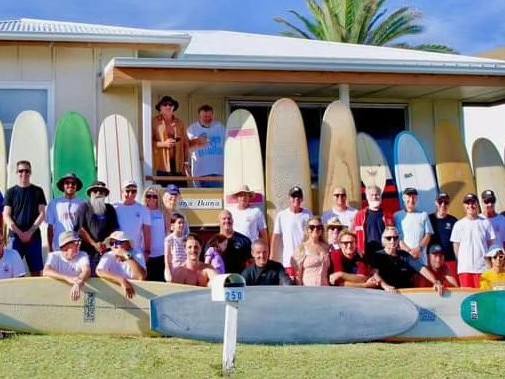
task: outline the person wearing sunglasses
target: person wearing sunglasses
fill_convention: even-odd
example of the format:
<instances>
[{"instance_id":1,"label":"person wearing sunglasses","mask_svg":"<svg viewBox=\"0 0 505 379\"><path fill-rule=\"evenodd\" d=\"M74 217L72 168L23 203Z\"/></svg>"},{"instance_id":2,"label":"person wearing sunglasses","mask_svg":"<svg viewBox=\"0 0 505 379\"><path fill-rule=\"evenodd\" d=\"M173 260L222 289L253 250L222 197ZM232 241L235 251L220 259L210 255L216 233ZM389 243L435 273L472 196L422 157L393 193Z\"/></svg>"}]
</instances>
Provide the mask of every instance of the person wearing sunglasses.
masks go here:
<instances>
[{"instance_id":1,"label":"person wearing sunglasses","mask_svg":"<svg viewBox=\"0 0 505 379\"><path fill-rule=\"evenodd\" d=\"M25 258L31 276L40 276L43 268L42 245L41 233L39 228L45 218L46 200L44 193L41 187L32 184L30 179L32 171L31 162L24 160L16 162L16 170L18 177L18 184L10 188L6 192L3 213L3 218L6 225L9 230L9 238L12 249L16 250L20 254L21 258Z\"/></svg>"},{"instance_id":2,"label":"person wearing sunglasses","mask_svg":"<svg viewBox=\"0 0 505 379\"><path fill-rule=\"evenodd\" d=\"M74 231L77 216L77 212L79 208L85 201L77 197L77 193L82 189L83 183L75 173L68 173L59 179L56 185L59 190L63 192L63 196L54 199L49 202L46 212L47 231L48 247L50 252L58 250L58 246L54 238L60 236L64 231Z\"/></svg>"},{"instance_id":3,"label":"person wearing sunglasses","mask_svg":"<svg viewBox=\"0 0 505 379\"><path fill-rule=\"evenodd\" d=\"M324 225L326 225L331 218L336 217L340 220L340 222L344 225L350 230L354 230L354 224L356 216L358 210L348 205L346 189L343 187L336 187L333 191L333 205L331 209L323 213L321 217Z\"/></svg>"},{"instance_id":4,"label":"person wearing sunglasses","mask_svg":"<svg viewBox=\"0 0 505 379\"><path fill-rule=\"evenodd\" d=\"M160 185L151 185L146 188L142 197L142 203L148 210L150 214L151 224L151 253L146 263L147 265L147 280L154 281L164 281L164 240L166 235L170 233L170 222L167 221L162 210L161 201L161 195L162 193Z\"/></svg>"},{"instance_id":5,"label":"person wearing sunglasses","mask_svg":"<svg viewBox=\"0 0 505 379\"><path fill-rule=\"evenodd\" d=\"M340 251L339 239L339 235L342 230L347 229L340 221L337 217L332 217L326 225L326 240L329 246L329 252L330 256L335 252Z\"/></svg>"},{"instance_id":6,"label":"person wearing sunglasses","mask_svg":"<svg viewBox=\"0 0 505 379\"><path fill-rule=\"evenodd\" d=\"M486 262L490 268L481 274L480 281L480 289L485 291L496 290L505 290L505 252L503 246L499 245L492 245L489 249L485 256Z\"/></svg>"},{"instance_id":7,"label":"person wearing sunglasses","mask_svg":"<svg viewBox=\"0 0 505 379\"><path fill-rule=\"evenodd\" d=\"M482 192L481 197L483 205L481 215L489 220L495 232L495 237L496 239L495 244L501 246L505 246L505 216L496 212L496 196L493 190L486 190Z\"/></svg>"},{"instance_id":8,"label":"person wearing sunglasses","mask_svg":"<svg viewBox=\"0 0 505 379\"><path fill-rule=\"evenodd\" d=\"M296 284L307 286L329 286L328 273L330 265L329 252L328 246L325 242L324 235L324 226L320 217L316 216L312 216L307 223L305 240L297 249L291 260L291 266L295 271Z\"/></svg>"},{"instance_id":9,"label":"person wearing sunglasses","mask_svg":"<svg viewBox=\"0 0 505 379\"><path fill-rule=\"evenodd\" d=\"M397 227L386 227L383 233L382 238L383 249L372 255L370 261L370 265L375 271L376 275L376 279L379 283L380 288L392 292L397 292L398 289L415 287L415 283L416 275L419 274L426 278L433 287L433 288L439 295L443 295L443 283L439 281L427 267L423 265L419 259L415 259L412 255L400 248L400 235Z\"/></svg>"},{"instance_id":10,"label":"person wearing sunglasses","mask_svg":"<svg viewBox=\"0 0 505 379\"><path fill-rule=\"evenodd\" d=\"M495 245L495 233L490 221L479 215L478 195L471 193L467 193L463 199L463 204L465 211L465 216L456 222L451 233L451 240L457 260L457 271L460 287L475 288L480 288L480 274L486 270L486 263L484 258L490 246Z\"/></svg>"},{"instance_id":11,"label":"person wearing sunglasses","mask_svg":"<svg viewBox=\"0 0 505 379\"><path fill-rule=\"evenodd\" d=\"M73 231L64 231L59 235L58 242L59 250L49 254L43 270L43 276L53 278L68 283L71 287L70 296L71 300L76 301L81 297L83 287L85 283L90 276L91 271L89 258L87 254L80 250L81 240L78 234Z\"/></svg>"}]
</instances>

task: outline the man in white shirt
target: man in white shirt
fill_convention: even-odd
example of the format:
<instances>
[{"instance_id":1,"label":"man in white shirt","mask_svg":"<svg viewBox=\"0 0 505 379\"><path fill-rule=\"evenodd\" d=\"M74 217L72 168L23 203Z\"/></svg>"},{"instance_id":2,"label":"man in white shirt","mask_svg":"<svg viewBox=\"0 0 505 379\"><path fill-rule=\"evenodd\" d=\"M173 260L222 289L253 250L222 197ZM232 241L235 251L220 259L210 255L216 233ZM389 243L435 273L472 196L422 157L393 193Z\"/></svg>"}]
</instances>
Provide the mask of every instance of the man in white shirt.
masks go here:
<instances>
[{"instance_id":1,"label":"man in white shirt","mask_svg":"<svg viewBox=\"0 0 505 379\"><path fill-rule=\"evenodd\" d=\"M481 197L483 205L482 208L482 216L488 219L491 223L493 227L495 234L496 239L495 243L500 246L505 247L505 216L496 212L495 203L496 205L496 197L495 193L491 190L486 190L482 192Z\"/></svg>"},{"instance_id":2,"label":"man in white shirt","mask_svg":"<svg viewBox=\"0 0 505 379\"><path fill-rule=\"evenodd\" d=\"M354 231L354 224L355 220L358 210L352 207L348 206L347 202L347 198L346 189L342 187L336 187L333 191L334 204L331 210L324 212L321 218L325 226L331 218L337 217L341 223L349 229L349 230Z\"/></svg>"},{"instance_id":3,"label":"man in white shirt","mask_svg":"<svg viewBox=\"0 0 505 379\"><path fill-rule=\"evenodd\" d=\"M223 176L224 145L225 137L225 128L221 122L214 120L213 108L208 104L201 106L198 110L198 120L192 124L187 128L187 132L191 154L191 166L192 176L206 177ZM222 187L222 182L211 182L201 181L198 186L207 188L214 187Z\"/></svg>"},{"instance_id":4,"label":"man in white shirt","mask_svg":"<svg viewBox=\"0 0 505 379\"><path fill-rule=\"evenodd\" d=\"M24 264L19 254L16 250L10 249L6 249L5 246L4 236L0 233L0 279L4 279L22 277L26 276L25 268Z\"/></svg>"}]
</instances>

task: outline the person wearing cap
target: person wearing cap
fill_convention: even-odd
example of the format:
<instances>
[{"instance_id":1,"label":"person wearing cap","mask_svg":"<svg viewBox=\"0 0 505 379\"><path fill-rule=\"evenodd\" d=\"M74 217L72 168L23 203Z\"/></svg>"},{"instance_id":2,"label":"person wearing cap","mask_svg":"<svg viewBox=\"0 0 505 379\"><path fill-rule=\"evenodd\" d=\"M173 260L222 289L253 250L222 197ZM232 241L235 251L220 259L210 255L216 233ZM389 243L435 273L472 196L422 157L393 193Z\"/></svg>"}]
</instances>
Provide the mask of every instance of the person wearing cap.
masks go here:
<instances>
[{"instance_id":1,"label":"person wearing cap","mask_svg":"<svg viewBox=\"0 0 505 379\"><path fill-rule=\"evenodd\" d=\"M20 277L24 277L26 273L24 264L19 254L16 250L6 248L5 243L4 236L2 231L0 231L0 279L7 279Z\"/></svg>"},{"instance_id":2,"label":"person wearing cap","mask_svg":"<svg viewBox=\"0 0 505 379\"><path fill-rule=\"evenodd\" d=\"M333 208L327 211L322 214L322 222L326 225L329 219L333 217L337 217L343 225L344 225L350 230L354 230L354 224L355 220L358 210L352 207L348 206L347 202L347 198L346 189L343 187L336 187L333 191Z\"/></svg>"},{"instance_id":3,"label":"person wearing cap","mask_svg":"<svg viewBox=\"0 0 505 379\"><path fill-rule=\"evenodd\" d=\"M357 213L354 225L354 230L356 233L358 254L362 256L367 257L382 249L382 245L381 238L386 226L390 226L394 225L393 216L382 207L382 191L380 187L374 185L366 187L365 192L368 205Z\"/></svg>"},{"instance_id":4,"label":"person wearing cap","mask_svg":"<svg viewBox=\"0 0 505 379\"><path fill-rule=\"evenodd\" d=\"M483 205L481 215L489 220L495 232L495 236L496 240L495 243L496 245L505 246L505 216L496 212L496 197L495 193L491 190L486 190L482 192L481 197Z\"/></svg>"},{"instance_id":5,"label":"person wearing cap","mask_svg":"<svg viewBox=\"0 0 505 379\"><path fill-rule=\"evenodd\" d=\"M409 187L404 190L403 195L404 209L396 212L393 217L394 224L400 233L400 248L410 254L415 259L419 259L422 265L427 265L427 248L429 244L433 230L427 213L416 209L418 201L418 191L414 188Z\"/></svg>"},{"instance_id":6,"label":"person wearing cap","mask_svg":"<svg viewBox=\"0 0 505 379\"><path fill-rule=\"evenodd\" d=\"M174 115L179 106L178 101L169 96L163 96L154 108L160 113L152 119L153 169L157 176L189 176L189 144L185 126L181 120ZM177 181L178 186L187 186L187 183L183 181ZM162 182L167 183L167 181Z\"/></svg>"},{"instance_id":7,"label":"person wearing cap","mask_svg":"<svg viewBox=\"0 0 505 379\"><path fill-rule=\"evenodd\" d=\"M65 231L73 231L75 227L75 223L77 218L77 212L79 208L85 201L77 197L77 193L82 189L83 183L75 173L69 173L60 178L56 185L59 190L63 192L63 196L52 200L48 204L46 212L47 232L48 248L50 252L57 250L58 246L53 236L58 236Z\"/></svg>"},{"instance_id":8,"label":"person wearing cap","mask_svg":"<svg viewBox=\"0 0 505 379\"><path fill-rule=\"evenodd\" d=\"M275 218L270 250L270 259L277 260L281 262L292 279L296 276L294 270L291 266L291 260L297 249L303 242L305 238L307 225L312 213L310 210L303 208L303 192L302 188L298 186L294 186L289 191L289 207L278 212Z\"/></svg>"},{"instance_id":9,"label":"person wearing cap","mask_svg":"<svg viewBox=\"0 0 505 379\"><path fill-rule=\"evenodd\" d=\"M182 209L179 208L180 190L175 184L168 184L162 196L162 209L164 213L166 219L169 224L173 213L176 212L184 216L185 223L184 224L183 236L185 237L189 234L190 230L189 224L187 218L184 213Z\"/></svg>"},{"instance_id":10,"label":"person wearing cap","mask_svg":"<svg viewBox=\"0 0 505 379\"><path fill-rule=\"evenodd\" d=\"M96 273L98 277L108 280L119 285L125 290L125 294L127 298L132 298L135 294L135 289L129 280L145 280L146 276L146 262L142 253L134 250L134 241L129 238L123 231L118 230L113 233L104 241L111 250L103 254L96 268Z\"/></svg>"},{"instance_id":11,"label":"person wearing cap","mask_svg":"<svg viewBox=\"0 0 505 379\"><path fill-rule=\"evenodd\" d=\"M444 287L459 287L458 281L455 276L456 275L445 261L445 253L442 246L437 244L432 244L428 250L428 269L432 272L436 279L444 285ZM419 274L416 283L416 287L430 287L433 285L426 278Z\"/></svg>"},{"instance_id":12,"label":"person wearing cap","mask_svg":"<svg viewBox=\"0 0 505 379\"><path fill-rule=\"evenodd\" d=\"M492 245L489 249L485 256L487 263L490 268L481 274L480 281L480 289L485 291L498 290L505 290L505 254L504 249L502 245Z\"/></svg>"},{"instance_id":13,"label":"person wearing cap","mask_svg":"<svg viewBox=\"0 0 505 379\"><path fill-rule=\"evenodd\" d=\"M251 251L251 240L246 236L234 230L234 221L233 216L229 210L222 210L219 214L219 233L225 236L228 240L227 246L222 255L225 266L226 273L236 273L240 274L252 260Z\"/></svg>"},{"instance_id":14,"label":"person wearing cap","mask_svg":"<svg viewBox=\"0 0 505 379\"><path fill-rule=\"evenodd\" d=\"M104 182L100 181L96 181L88 187L86 192L89 200L80 206L77 213L77 219L75 224L74 231L77 231L82 239L81 250L85 251L90 257L91 275L95 277L95 269L101 255L105 253L108 249L105 240L111 233L119 229L119 226L116 212L114 208L111 204L105 202L105 198L109 195L109 190Z\"/></svg>"},{"instance_id":15,"label":"person wearing cap","mask_svg":"<svg viewBox=\"0 0 505 379\"><path fill-rule=\"evenodd\" d=\"M241 185L232 192L231 195L236 203L236 206L228 207L233 216L234 222L234 230L248 237L251 241L255 241L260 238L268 243L268 237L266 221L263 212L257 207L251 207L251 201L255 194L247 185Z\"/></svg>"},{"instance_id":16,"label":"person wearing cap","mask_svg":"<svg viewBox=\"0 0 505 379\"><path fill-rule=\"evenodd\" d=\"M123 202L114 204L118 219L119 229L125 232L134 242L139 251L143 252L147 262L151 253L151 220L150 213L146 206L136 201L138 189L137 183L132 180L128 180L122 183L122 194Z\"/></svg>"},{"instance_id":17,"label":"person wearing cap","mask_svg":"<svg viewBox=\"0 0 505 379\"><path fill-rule=\"evenodd\" d=\"M456 276L457 270L457 263L453 245L450 239L453 228L458 219L448 212L450 203L450 196L444 192L440 192L435 200L436 212L430 214L429 219L434 232L430 240L430 245L440 245L445 255L444 261L449 267L452 273Z\"/></svg>"},{"instance_id":18,"label":"person wearing cap","mask_svg":"<svg viewBox=\"0 0 505 379\"><path fill-rule=\"evenodd\" d=\"M22 258L25 258L31 276L40 276L43 268L42 245L41 233L39 228L45 218L46 200L44 193L41 187L32 184L30 180L32 171L31 162L24 160L16 162L16 170L18 177L18 184L10 188L6 191L3 213L3 219L9 231L9 237L12 248L18 252Z\"/></svg>"},{"instance_id":19,"label":"person wearing cap","mask_svg":"<svg viewBox=\"0 0 505 379\"><path fill-rule=\"evenodd\" d=\"M339 235L342 230L346 229L346 226L342 225L337 217L333 217L326 223L326 240L329 246L330 259L331 258L331 254L335 252L340 251L339 239Z\"/></svg>"},{"instance_id":20,"label":"person wearing cap","mask_svg":"<svg viewBox=\"0 0 505 379\"><path fill-rule=\"evenodd\" d=\"M479 288L480 284L480 276L486 269L485 255L491 245L495 244L495 232L489 220L479 215L478 198L476 194L468 193L463 197L463 204L465 211L465 216L456 222L453 228L450 239L453 244L455 253L457 260L457 267L458 279L461 287Z\"/></svg>"},{"instance_id":21,"label":"person wearing cap","mask_svg":"<svg viewBox=\"0 0 505 379\"><path fill-rule=\"evenodd\" d=\"M78 300L81 296L83 286L91 273L89 257L86 253L80 250L81 239L77 233L73 231L64 231L59 235L58 240L59 250L49 254L43 270L43 276L53 278L62 281L71 285L70 298L74 301Z\"/></svg>"},{"instance_id":22,"label":"person wearing cap","mask_svg":"<svg viewBox=\"0 0 505 379\"><path fill-rule=\"evenodd\" d=\"M191 154L191 175L197 177L206 177L223 176L224 170L224 152L225 128L222 123L214 119L214 114L213 109L210 105L206 104L198 108L198 120L189 126L187 130L187 135L189 139L189 146ZM197 182L200 187L211 188L218 188L222 187L222 182L217 182L201 181Z\"/></svg>"}]
</instances>

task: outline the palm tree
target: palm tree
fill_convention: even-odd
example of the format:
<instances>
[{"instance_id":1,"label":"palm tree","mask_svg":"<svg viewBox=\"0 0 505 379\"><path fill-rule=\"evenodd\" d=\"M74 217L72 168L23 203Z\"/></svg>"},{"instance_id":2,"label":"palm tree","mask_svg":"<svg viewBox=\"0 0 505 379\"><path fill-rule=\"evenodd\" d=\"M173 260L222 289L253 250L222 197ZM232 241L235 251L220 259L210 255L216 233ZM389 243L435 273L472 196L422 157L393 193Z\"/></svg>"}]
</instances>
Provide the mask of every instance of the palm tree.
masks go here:
<instances>
[{"instance_id":1,"label":"palm tree","mask_svg":"<svg viewBox=\"0 0 505 379\"><path fill-rule=\"evenodd\" d=\"M384 6L385 0L322 0L321 4L314 0L306 0L309 9L313 20L306 17L294 10L288 10L303 26L305 30L281 17L275 17L275 21L288 27L288 31L280 32L284 36L359 44L394 47L457 54L455 50L447 46L436 44L424 44L413 46L403 42L396 42L402 37L420 34L424 31L424 27L416 22L423 16L419 12L403 6L386 17L387 10Z\"/></svg>"}]
</instances>

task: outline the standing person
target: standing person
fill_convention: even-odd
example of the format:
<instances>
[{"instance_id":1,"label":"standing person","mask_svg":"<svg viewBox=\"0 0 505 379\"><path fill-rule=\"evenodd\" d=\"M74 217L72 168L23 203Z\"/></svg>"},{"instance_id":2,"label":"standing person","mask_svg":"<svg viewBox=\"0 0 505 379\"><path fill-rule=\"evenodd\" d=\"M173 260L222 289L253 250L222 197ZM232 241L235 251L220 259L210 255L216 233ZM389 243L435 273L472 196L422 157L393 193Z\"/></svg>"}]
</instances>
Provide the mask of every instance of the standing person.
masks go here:
<instances>
[{"instance_id":1,"label":"standing person","mask_svg":"<svg viewBox=\"0 0 505 379\"><path fill-rule=\"evenodd\" d=\"M189 176L189 144L185 126L181 120L174 115L179 106L178 101L169 96L165 96L156 104L155 108L159 113L152 121L153 168L157 176ZM186 187L187 183L183 181L176 182L179 186Z\"/></svg>"},{"instance_id":2,"label":"standing person","mask_svg":"<svg viewBox=\"0 0 505 379\"><path fill-rule=\"evenodd\" d=\"M441 245L434 244L429 247L428 253L428 269L432 272L436 279L444 285L444 287L459 287L458 282L456 278L456 273L452 271L448 264L445 261L445 257L446 255ZM430 287L431 283L423 276L418 276L416 287Z\"/></svg>"},{"instance_id":3,"label":"standing person","mask_svg":"<svg viewBox=\"0 0 505 379\"><path fill-rule=\"evenodd\" d=\"M143 253L147 262L151 253L151 222L150 213L145 205L136 202L136 197L138 189L136 181L131 180L123 182L122 187L122 192L123 202L114 205L118 219L119 229L123 231L133 240L137 250L143 252Z\"/></svg>"},{"instance_id":4,"label":"standing person","mask_svg":"<svg viewBox=\"0 0 505 379\"><path fill-rule=\"evenodd\" d=\"M233 216L234 222L234 229L240 233L248 237L251 241L255 241L260 238L268 244L268 238L267 227L265 217L261 210L256 207L251 207L250 203L255 194L253 190L252 192L246 184L239 187L231 194L237 202L237 206L229 209Z\"/></svg>"},{"instance_id":5,"label":"standing person","mask_svg":"<svg viewBox=\"0 0 505 379\"><path fill-rule=\"evenodd\" d=\"M489 220L483 217L478 214L478 198L476 194L468 193L463 200L466 215L461 219L457 221L453 228L450 239L453 244L455 253L457 260L457 270L459 282L461 287L479 288L480 284L480 274L486 270L486 264L484 258L488 248L495 243L495 234L492 226Z\"/></svg>"},{"instance_id":6,"label":"standing person","mask_svg":"<svg viewBox=\"0 0 505 379\"><path fill-rule=\"evenodd\" d=\"M481 274L480 283L480 289L485 291L498 290L505 290L505 253L502 245L492 245L488 251L485 256L485 258L490 268L486 271Z\"/></svg>"},{"instance_id":7,"label":"standing person","mask_svg":"<svg viewBox=\"0 0 505 379\"><path fill-rule=\"evenodd\" d=\"M390 226L394 225L393 216L384 210L382 206L382 190L377 186L368 186L365 191L368 206L360 210L357 214L355 220L354 229L356 233L357 241L357 249L359 254L363 256L368 257L377 251L382 249L382 245L381 238L386 226Z\"/></svg>"},{"instance_id":8,"label":"standing person","mask_svg":"<svg viewBox=\"0 0 505 379\"><path fill-rule=\"evenodd\" d=\"M336 187L333 191L334 204L331 210L329 210L323 213L322 218L323 223L326 225L329 219L333 217L338 217L341 223L346 226L349 230L354 231L354 226L355 218L357 214L358 210L352 207L348 206L347 202L347 198L346 189L342 187Z\"/></svg>"},{"instance_id":9,"label":"standing person","mask_svg":"<svg viewBox=\"0 0 505 379\"><path fill-rule=\"evenodd\" d=\"M24 277L26 273L24 264L18 252L12 249L5 248L5 242L4 237L2 233L0 233L0 279L7 279L20 277Z\"/></svg>"},{"instance_id":10,"label":"standing person","mask_svg":"<svg viewBox=\"0 0 505 379\"><path fill-rule=\"evenodd\" d=\"M316 216L311 216L308 222L306 230L306 239L297 249L292 259L292 266L295 270L297 284L305 286L329 286L328 273L330 265L329 252L328 246L324 240L324 226L320 217Z\"/></svg>"},{"instance_id":11,"label":"standing person","mask_svg":"<svg viewBox=\"0 0 505 379\"><path fill-rule=\"evenodd\" d=\"M224 152L225 128L222 123L214 119L214 114L213 109L210 105L204 104L198 110L198 120L189 126L187 130L187 135L189 139L189 145L191 153L191 166L192 176L201 177L223 176L224 164ZM216 187L222 187L222 183L201 181L198 186L207 188Z\"/></svg>"},{"instance_id":12,"label":"standing person","mask_svg":"<svg viewBox=\"0 0 505 379\"><path fill-rule=\"evenodd\" d=\"M413 259L419 259L422 265L427 265L427 250L433 230L426 212L422 211L417 211L418 193L416 189L410 187L405 189L403 195L404 209L399 211L394 214L394 223L400 234L400 248L412 255Z\"/></svg>"},{"instance_id":13,"label":"standing person","mask_svg":"<svg viewBox=\"0 0 505 379\"><path fill-rule=\"evenodd\" d=\"M187 255L185 249L185 237L183 233L185 225L185 219L181 214L177 213L173 213L170 222L171 228L171 232L164 240L164 255L165 259L164 261L165 271L169 264L169 263L175 268L181 265L186 261ZM171 262L167 262L170 256Z\"/></svg>"},{"instance_id":14,"label":"standing person","mask_svg":"<svg viewBox=\"0 0 505 379\"><path fill-rule=\"evenodd\" d=\"M295 273L291 266L291 257L295 254L296 250L304 241L306 234L306 229L309 219L313 215L310 210L303 208L303 192L300 187L296 186L291 188L288 194L290 201L289 207L278 212L275 219L270 251L270 259L274 260L280 253L281 261L292 280L295 278Z\"/></svg>"},{"instance_id":15,"label":"standing person","mask_svg":"<svg viewBox=\"0 0 505 379\"><path fill-rule=\"evenodd\" d=\"M180 191L179 187L173 184L167 185L162 197L162 209L164 213L166 222L170 225L170 221L174 212L176 212L184 216L185 224L183 234L185 237L190 233L189 224L183 212L179 207Z\"/></svg>"},{"instance_id":16,"label":"standing person","mask_svg":"<svg viewBox=\"0 0 505 379\"><path fill-rule=\"evenodd\" d=\"M164 281L164 241L165 237L170 231L170 223L166 221L161 206L161 194L160 187L152 185L146 188L143 195L143 203L147 208L150 214L151 224L151 253L146 263L147 275L147 280L152 281Z\"/></svg>"},{"instance_id":17,"label":"standing person","mask_svg":"<svg viewBox=\"0 0 505 379\"><path fill-rule=\"evenodd\" d=\"M430 241L430 245L440 245L442 250L445 254L444 261L449 267L453 275L456 275L457 271L457 263L453 245L450 239L453 228L458 219L449 213L448 213L450 202L450 198L448 194L442 191L437 197L435 204L436 208L436 212L429 215L430 224L431 224L434 232Z\"/></svg>"},{"instance_id":18,"label":"standing person","mask_svg":"<svg viewBox=\"0 0 505 379\"><path fill-rule=\"evenodd\" d=\"M65 231L74 231L78 209L85 201L76 197L78 192L83 188L83 182L79 179L75 173L70 173L58 179L57 188L63 192L63 197L57 198L50 201L48 205L46 214L48 246L50 252L58 250L58 245L54 239L55 235L57 238Z\"/></svg>"},{"instance_id":19,"label":"standing person","mask_svg":"<svg viewBox=\"0 0 505 379\"><path fill-rule=\"evenodd\" d=\"M81 250L85 251L90 257L91 275L95 276L95 269L101 255L105 253L108 249L105 240L111 233L119 229L116 211L112 205L105 202L105 198L109 195L109 190L104 182L99 181L95 181L86 191L89 201L80 206L77 213L77 218L74 231L77 231L82 239Z\"/></svg>"},{"instance_id":20,"label":"standing person","mask_svg":"<svg viewBox=\"0 0 505 379\"><path fill-rule=\"evenodd\" d=\"M58 242L59 250L49 254L43 272L43 276L53 278L67 283L71 285L70 298L74 301L78 300L81 296L83 286L91 274L89 256L84 252L80 251L80 245L81 241L79 235L73 231L64 231L59 235Z\"/></svg>"},{"instance_id":21,"label":"standing person","mask_svg":"<svg viewBox=\"0 0 505 379\"><path fill-rule=\"evenodd\" d=\"M26 260L31 276L40 276L42 272L43 267L42 246L41 233L39 228L45 217L46 200L43 190L30 182L31 170L31 162L24 160L16 162L16 168L18 176L18 184L8 189L6 193L3 214L5 224L10 229L9 236L12 248L18 252L22 258Z\"/></svg>"},{"instance_id":22,"label":"standing person","mask_svg":"<svg viewBox=\"0 0 505 379\"><path fill-rule=\"evenodd\" d=\"M496 198L495 193L491 190L486 190L481 193L481 198L484 205L483 207L483 211L481 215L486 218L490 221L495 233L495 237L496 241L495 244L500 246L505 247L505 216L496 212L495 203L496 205Z\"/></svg>"},{"instance_id":23,"label":"standing person","mask_svg":"<svg viewBox=\"0 0 505 379\"><path fill-rule=\"evenodd\" d=\"M225 266L225 273L240 273L245 269L252 258L251 253L251 242L249 238L242 234L234 230L234 221L231 212L227 210L224 210L219 213L219 223L220 229L219 233L224 235L228 240L227 246L222 255Z\"/></svg>"}]
</instances>

